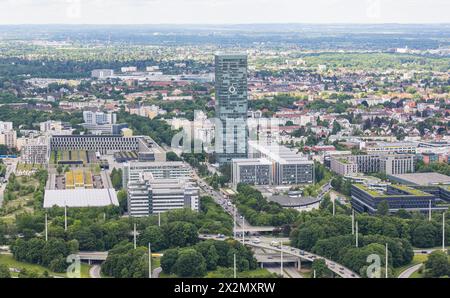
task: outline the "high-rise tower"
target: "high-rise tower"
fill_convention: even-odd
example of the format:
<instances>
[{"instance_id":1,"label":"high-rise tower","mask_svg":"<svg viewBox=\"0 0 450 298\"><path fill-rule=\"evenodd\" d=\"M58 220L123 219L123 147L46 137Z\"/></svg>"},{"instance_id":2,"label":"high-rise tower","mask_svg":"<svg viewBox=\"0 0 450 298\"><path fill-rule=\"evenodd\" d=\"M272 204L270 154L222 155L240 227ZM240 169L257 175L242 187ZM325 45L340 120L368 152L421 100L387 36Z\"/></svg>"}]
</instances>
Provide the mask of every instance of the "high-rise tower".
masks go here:
<instances>
[{"instance_id":1,"label":"high-rise tower","mask_svg":"<svg viewBox=\"0 0 450 298\"><path fill-rule=\"evenodd\" d=\"M218 53L215 57L216 116L218 120L216 124L216 137L215 144L217 161L221 164L229 163L233 158L247 158L248 150L248 135L247 122L248 100L247 67L247 54L228 54Z\"/></svg>"}]
</instances>

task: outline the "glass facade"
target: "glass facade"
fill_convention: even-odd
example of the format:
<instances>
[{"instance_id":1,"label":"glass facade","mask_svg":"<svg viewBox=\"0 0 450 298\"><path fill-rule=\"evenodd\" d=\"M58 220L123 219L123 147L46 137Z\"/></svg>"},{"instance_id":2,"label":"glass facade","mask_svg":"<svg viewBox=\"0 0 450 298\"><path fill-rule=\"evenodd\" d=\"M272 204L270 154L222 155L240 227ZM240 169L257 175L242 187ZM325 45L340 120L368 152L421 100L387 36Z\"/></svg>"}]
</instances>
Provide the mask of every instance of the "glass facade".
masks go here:
<instances>
[{"instance_id":1,"label":"glass facade","mask_svg":"<svg viewBox=\"0 0 450 298\"><path fill-rule=\"evenodd\" d=\"M239 158L247 158L248 148L247 142L248 138L247 120L248 102L247 71L247 56L244 54L218 54L215 56L216 104L216 116L219 120L216 124L216 138L215 142L217 159L220 164L229 163L232 159Z\"/></svg>"}]
</instances>

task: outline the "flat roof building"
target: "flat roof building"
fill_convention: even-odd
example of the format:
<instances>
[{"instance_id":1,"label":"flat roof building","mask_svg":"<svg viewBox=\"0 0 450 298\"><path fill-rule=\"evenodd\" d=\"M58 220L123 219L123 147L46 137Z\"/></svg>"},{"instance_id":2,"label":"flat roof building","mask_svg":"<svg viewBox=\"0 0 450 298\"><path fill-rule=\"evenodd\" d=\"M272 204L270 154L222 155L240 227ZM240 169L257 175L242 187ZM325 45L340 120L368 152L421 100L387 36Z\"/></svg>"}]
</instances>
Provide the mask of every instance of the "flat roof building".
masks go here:
<instances>
[{"instance_id":1,"label":"flat roof building","mask_svg":"<svg viewBox=\"0 0 450 298\"><path fill-rule=\"evenodd\" d=\"M179 161L169 161L165 162L131 162L124 164L123 169L123 185L127 185L131 181L138 181L141 174L144 173L148 173L152 174L154 179L191 179L192 175L192 169L187 163Z\"/></svg>"},{"instance_id":2,"label":"flat roof building","mask_svg":"<svg viewBox=\"0 0 450 298\"><path fill-rule=\"evenodd\" d=\"M409 173L405 174L389 175L388 178L402 184L409 185L419 185L423 186L440 185L450 185L450 176L449 176L434 172L428 173Z\"/></svg>"},{"instance_id":3,"label":"flat roof building","mask_svg":"<svg viewBox=\"0 0 450 298\"><path fill-rule=\"evenodd\" d=\"M353 184L351 190L351 203L353 208L359 212L366 212L370 214L374 214L378 211L378 207L381 202L386 201L388 204L389 212L394 213L402 209L409 211L413 211L428 212L431 202L431 208L434 210L447 210L447 207L441 207L435 203L440 200L439 196L434 193L430 193L422 190L402 185L388 185L386 190L382 191L360 184Z\"/></svg>"},{"instance_id":4,"label":"flat roof building","mask_svg":"<svg viewBox=\"0 0 450 298\"><path fill-rule=\"evenodd\" d=\"M128 196L128 209L130 217L142 217L165 212L176 209L182 209L186 208L195 211L199 211L199 204L200 190L194 183L184 179L154 179L151 173L142 173L138 180L130 181L127 186Z\"/></svg>"},{"instance_id":5,"label":"flat roof building","mask_svg":"<svg viewBox=\"0 0 450 298\"><path fill-rule=\"evenodd\" d=\"M117 152L132 151L138 152L139 160L156 161L166 161L166 152L153 140L147 136L137 136L125 137L118 135L72 135L68 136L52 136L50 139L50 151L59 151L82 150L99 152L102 154L112 154Z\"/></svg>"},{"instance_id":6,"label":"flat roof building","mask_svg":"<svg viewBox=\"0 0 450 298\"><path fill-rule=\"evenodd\" d=\"M46 190L44 198L44 208L51 208L55 206L60 207L77 208L94 207L119 206L118 198L117 197L116 192L113 188L107 189L88 189L80 188L78 189L52 190Z\"/></svg>"},{"instance_id":7,"label":"flat roof building","mask_svg":"<svg viewBox=\"0 0 450 298\"><path fill-rule=\"evenodd\" d=\"M249 156L252 158L263 158L272 163L273 179L273 184L276 185L310 184L314 183L315 176L314 171L314 162L295 150L288 148L284 146L263 144L256 141L249 141Z\"/></svg>"},{"instance_id":8,"label":"flat roof building","mask_svg":"<svg viewBox=\"0 0 450 298\"><path fill-rule=\"evenodd\" d=\"M232 159L232 182L235 186L240 183L252 185L268 185L272 184L273 180L272 173L272 164L269 160L262 158L258 159Z\"/></svg>"}]
</instances>

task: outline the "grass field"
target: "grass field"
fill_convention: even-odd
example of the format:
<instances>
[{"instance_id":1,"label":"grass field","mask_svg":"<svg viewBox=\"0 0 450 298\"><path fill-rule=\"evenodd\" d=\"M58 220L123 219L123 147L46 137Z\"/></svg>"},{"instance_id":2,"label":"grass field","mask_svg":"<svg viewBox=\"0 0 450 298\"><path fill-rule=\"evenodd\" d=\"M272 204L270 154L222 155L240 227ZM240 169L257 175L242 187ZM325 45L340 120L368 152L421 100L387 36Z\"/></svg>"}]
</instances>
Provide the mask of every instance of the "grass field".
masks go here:
<instances>
[{"instance_id":1,"label":"grass field","mask_svg":"<svg viewBox=\"0 0 450 298\"><path fill-rule=\"evenodd\" d=\"M39 164L28 164L18 163L17 166L16 171L18 172L25 171L38 170L43 168L43 166Z\"/></svg>"},{"instance_id":2,"label":"grass field","mask_svg":"<svg viewBox=\"0 0 450 298\"><path fill-rule=\"evenodd\" d=\"M8 221L14 220L16 215L26 212L33 212L33 206L32 208L33 200L33 192L25 195L20 195L18 191L11 192L15 195L15 200L5 201L3 202L2 211L0 219ZM36 178L23 176L21 177L17 177L17 181L23 186L32 186L36 188L39 186L39 182Z\"/></svg>"},{"instance_id":3,"label":"grass field","mask_svg":"<svg viewBox=\"0 0 450 298\"><path fill-rule=\"evenodd\" d=\"M5 255L1 254L0 257L0 264L4 264L10 268L15 268L20 269L24 268L27 270L31 270L36 272L40 275L47 271L50 276L66 277L66 273L58 273L52 272L47 268L39 265L21 262L15 260L12 255ZM82 263L81 266L81 278L90 278L89 274L90 266L86 264ZM12 273L13 276L18 276L18 273Z\"/></svg>"}]
</instances>

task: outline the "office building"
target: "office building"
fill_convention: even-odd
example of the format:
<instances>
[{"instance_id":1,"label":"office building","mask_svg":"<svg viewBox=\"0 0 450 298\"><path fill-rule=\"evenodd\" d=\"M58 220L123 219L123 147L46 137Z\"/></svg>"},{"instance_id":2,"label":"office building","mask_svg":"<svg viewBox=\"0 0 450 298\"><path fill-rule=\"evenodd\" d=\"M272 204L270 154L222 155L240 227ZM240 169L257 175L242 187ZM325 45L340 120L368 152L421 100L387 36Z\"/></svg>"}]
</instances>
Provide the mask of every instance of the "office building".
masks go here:
<instances>
[{"instance_id":1,"label":"office building","mask_svg":"<svg viewBox=\"0 0 450 298\"><path fill-rule=\"evenodd\" d=\"M128 209L130 217L142 217L165 212L176 209L182 209L187 208L195 211L199 211L199 189L194 183L181 179L154 179L152 175L148 173L142 173L138 180L130 181L127 188L128 192Z\"/></svg>"},{"instance_id":2,"label":"office building","mask_svg":"<svg viewBox=\"0 0 450 298\"><path fill-rule=\"evenodd\" d=\"M249 141L249 157L258 159L261 158L268 160L272 165L272 184L277 185L308 184L314 183L315 176L314 171L314 162L295 150L283 146L275 145L268 145L254 141Z\"/></svg>"},{"instance_id":3,"label":"office building","mask_svg":"<svg viewBox=\"0 0 450 298\"><path fill-rule=\"evenodd\" d=\"M219 164L230 163L232 159L239 158L247 158L248 147L247 146L248 135L247 122L248 103L247 68L247 56L244 54L224 54L220 53L215 56L215 63L216 115L219 119L215 131L216 156Z\"/></svg>"},{"instance_id":4,"label":"office building","mask_svg":"<svg viewBox=\"0 0 450 298\"><path fill-rule=\"evenodd\" d=\"M272 184L273 180L272 173L272 164L269 160L260 158L262 159L232 159L232 182L234 186L239 185L237 184L241 183L252 185L268 185Z\"/></svg>"},{"instance_id":5,"label":"office building","mask_svg":"<svg viewBox=\"0 0 450 298\"><path fill-rule=\"evenodd\" d=\"M190 179L192 175L192 170L190 166L184 162L176 161L171 162L167 161L168 162L131 162L124 164L123 169L123 185L127 185L131 181L137 181L142 173L147 174L152 174L154 179Z\"/></svg>"},{"instance_id":6,"label":"office building","mask_svg":"<svg viewBox=\"0 0 450 298\"><path fill-rule=\"evenodd\" d=\"M97 79L107 79L114 76L114 70L110 69L96 69L91 72L91 77Z\"/></svg>"},{"instance_id":7,"label":"office building","mask_svg":"<svg viewBox=\"0 0 450 298\"><path fill-rule=\"evenodd\" d=\"M417 147L418 145L413 143L403 142L392 143L386 142L369 142L361 145L363 150L370 154L416 154Z\"/></svg>"},{"instance_id":8,"label":"office building","mask_svg":"<svg viewBox=\"0 0 450 298\"><path fill-rule=\"evenodd\" d=\"M389 175L393 175L409 173L413 173L415 170L415 156L410 154L397 154L395 155L386 155L380 157L380 172Z\"/></svg>"},{"instance_id":9,"label":"office building","mask_svg":"<svg viewBox=\"0 0 450 298\"><path fill-rule=\"evenodd\" d=\"M101 134L106 135L120 135L122 130L123 129L128 127L128 125L124 123L120 124L117 124L117 115L114 113L108 113L98 112L84 111L83 114L84 123L81 125L90 132L97 135Z\"/></svg>"},{"instance_id":10,"label":"office building","mask_svg":"<svg viewBox=\"0 0 450 298\"><path fill-rule=\"evenodd\" d=\"M378 206L382 201L386 201L388 204L390 213L398 212L401 209L409 211L413 211L428 212L431 203L432 210L446 210L448 207L441 207L435 203L439 200L439 196L411 187L400 185L388 185L385 191L381 191L361 184L353 184L351 190L351 202L354 209L359 212L366 212L370 214L374 214L378 211Z\"/></svg>"},{"instance_id":11,"label":"office building","mask_svg":"<svg viewBox=\"0 0 450 298\"><path fill-rule=\"evenodd\" d=\"M332 171L340 175L345 176L352 176L357 175L358 171L358 164L354 161L347 157L344 157L334 156L332 157L331 158L330 167Z\"/></svg>"},{"instance_id":12,"label":"office building","mask_svg":"<svg viewBox=\"0 0 450 298\"><path fill-rule=\"evenodd\" d=\"M343 176L353 176L359 173L369 174L372 173L381 173L389 175L393 175L414 172L415 155L410 154L372 154L368 155L337 155L331 157L330 167L333 172Z\"/></svg>"},{"instance_id":13,"label":"office building","mask_svg":"<svg viewBox=\"0 0 450 298\"><path fill-rule=\"evenodd\" d=\"M26 144L22 146L21 153L21 158L23 163L28 164L47 164L49 159L50 149L49 143L47 138L42 137L35 139L31 140Z\"/></svg>"},{"instance_id":14,"label":"office building","mask_svg":"<svg viewBox=\"0 0 450 298\"><path fill-rule=\"evenodd\" d=\"M128 151L134 151L138 153L139 160L146 161L160 161L162 162L166 160L166 153L160 146L149 137L145 136L139 136L125 137L118 135L103 135L99 136L93 135L72 135L70 136L52 136L50 139L50 145L51 151L62 151L81 150L98 152L101 154L113 154L117 152Z\"/></svg>"},{"instance_id":15,"label":"office building","mask_svg":"<svg viewBox=\"0 0 450 298\"><path fill-rule=\"evenodd\" d=\"M434 172L425 173L411 173L403 174L389 175L389 179L405 185L417 185L421 186L444 185L450 185L450 176L449 176Z\"/></svg>"},{"instance_id":16,"label":"office building","mask_svg":"<svg viewBox=\"0 0 450 298\"><path fill-rule=\"evenodd\" d=\"M114 113L94 112L88 111L84 111L83 114L83 118L85 123L88 124L95 124L99 125L110 124L116 124L117 120L117 115Z\"/></svg>"}]
</instances>

